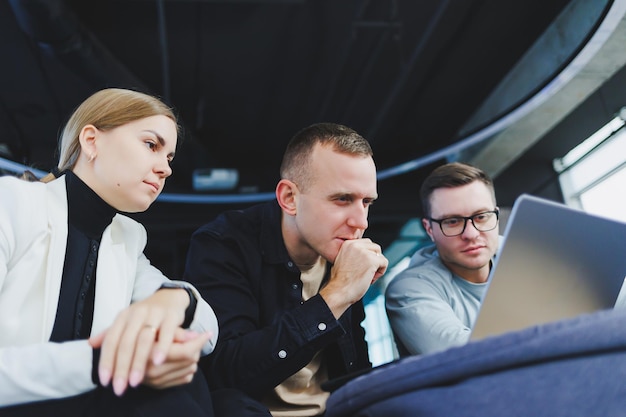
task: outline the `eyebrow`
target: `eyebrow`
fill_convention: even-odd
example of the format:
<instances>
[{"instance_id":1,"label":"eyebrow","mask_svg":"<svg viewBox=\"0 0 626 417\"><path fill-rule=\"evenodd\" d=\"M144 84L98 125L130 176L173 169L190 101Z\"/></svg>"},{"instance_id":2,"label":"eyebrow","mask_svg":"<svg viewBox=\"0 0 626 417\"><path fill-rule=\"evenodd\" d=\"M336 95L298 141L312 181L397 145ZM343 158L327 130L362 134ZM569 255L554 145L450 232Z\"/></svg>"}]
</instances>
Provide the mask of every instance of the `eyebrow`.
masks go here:
<instances>
[{"instance_id":1,"label":"eyebrow","mask_svg":"<svg viewBox=\"0 0 626 417\"><path fill-rule=\"evenodd\" d=\"M492 211L495 209L495 205L493 209L486 208L482 208L475 211L471 214L469 216L465 216L460 214L454 214L444 215L437 218L438 219L456 218L459 217L469 217L478 214L486 212Z\"/></svg>"},{"instance_id":2,"label":"eyebrow","mask_svg":"<svg viewBox=\"0 0 626 417\"><path fill-rule=\"evenodd\" d=\"M349 192L336 192L338 193L331 194L330 197L332 198L345 197L349 197L353 199L358 199L376 201L378 198L378 196L372 197L374 196L362 196L361 194Z\"/></svg>"}]
</instances>

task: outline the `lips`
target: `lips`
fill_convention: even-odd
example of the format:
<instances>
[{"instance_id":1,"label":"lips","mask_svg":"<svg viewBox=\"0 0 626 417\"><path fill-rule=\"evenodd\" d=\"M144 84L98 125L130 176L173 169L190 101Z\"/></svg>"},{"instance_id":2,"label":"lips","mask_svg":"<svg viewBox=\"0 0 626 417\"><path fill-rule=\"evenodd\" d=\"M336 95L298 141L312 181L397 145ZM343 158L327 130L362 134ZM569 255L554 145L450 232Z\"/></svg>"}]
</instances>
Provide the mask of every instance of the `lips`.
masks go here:
<instances>
[{"instance_id":1,"label":"lips","mask_svg":"<svg viewBox=\"0 0 626 417\"><path fill-rule=\"evenodd\" d=\"M146 181L144 182L152 187L153 187L154 191L158 193L160 188L158 183L155 183Z\"/></svg>"},{"instance_id":2,"label":"lips","mask_svg":"<svg viewBox=\"0 0 626 417\"><path fill-rule=\"evenodd\" d=\"M484 246L473 246L475 247L471 247L464 250L461 252L468 253L475 252L480 250L484 248Z\"/></svg>"}]
</instances>

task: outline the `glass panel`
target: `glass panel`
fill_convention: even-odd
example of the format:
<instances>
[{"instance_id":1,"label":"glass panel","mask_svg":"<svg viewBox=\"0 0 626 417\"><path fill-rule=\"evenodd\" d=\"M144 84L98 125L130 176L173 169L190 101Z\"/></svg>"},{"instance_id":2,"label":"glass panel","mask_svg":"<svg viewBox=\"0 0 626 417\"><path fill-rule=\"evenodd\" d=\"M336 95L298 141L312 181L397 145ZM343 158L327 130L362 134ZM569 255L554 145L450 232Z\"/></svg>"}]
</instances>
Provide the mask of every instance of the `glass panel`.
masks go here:
<instances>
[{"instance_id":1,"label":"glass panel","mask_svg":"<svg viewBox=\"0 0 626 417\"><path fill-rule=\"evenodd\" d=\"M583 193L580 197L584 210L591 213L607 216L618 220L626 222L626 167L624 167L594 186L594 187ZM621 154L626 156L626 153Z\"/></svg>"},{"instance_id":2,"label":"glass panel","mask_svg":"<svg viewBox=\"0 0 626 417\"><path fill-rule=\"evenodd\" d=\"M593 152L587 156L571 169L567 171L571 177L572 185L575 189L575 192L579 192L592 184L620 165L626 159L626 133L622 130L606 142Z\"/></svg>"}]
</instances>

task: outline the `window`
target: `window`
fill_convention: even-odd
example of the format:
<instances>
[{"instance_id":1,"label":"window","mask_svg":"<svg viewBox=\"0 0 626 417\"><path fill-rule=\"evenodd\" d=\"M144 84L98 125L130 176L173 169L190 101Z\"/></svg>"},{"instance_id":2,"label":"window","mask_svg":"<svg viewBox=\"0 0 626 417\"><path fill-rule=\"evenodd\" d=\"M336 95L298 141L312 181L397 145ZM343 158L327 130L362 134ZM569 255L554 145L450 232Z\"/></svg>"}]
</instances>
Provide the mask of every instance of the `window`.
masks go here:
<instances>
[{"instance_id":1,"label":"window","mask_svg":"<svg viewBox=\"0 0 626 417\"><path fill-rule=\"evenodd\" d=\"M622 117L616 117L590 137L563 157L554 161L554 166L559 175L559 179L566 204L582 209L590 213L604 216L626 222L626 156L626 130ZM626 116L626 107L620 112L620 116Z\"/></svg>"},{"instance_id":2,"label":"window","mask_svg":"<svg viewBox=\"0 0 626 417\"><path fill-rule=\"evenodd\" d=\"M392 331L386 314L384 294L385 284L408 266L410 257L406 256L396 263L393 267L389 268L385 275L378 280L376 284L371 287L364 298L365 304L365 311L366 317L363 323L366 333L366 338L368 345L370 360L374 366L382 365L396 359L398 355Z\"/></svg>"},{"instance_id":3,"label":"window","mask_svg":"<svg viewBox=\"0 0 626 417\"><path fill-rule=\"evenodd\" d=\"M366 317L363 323L366 333L366 339L368 344L370 360L374 366L385 364L397 358L398 354L393 335L386 313L384 295L388 282L400 272L407 268L411 257L420 247L431 243L430 239L423 229L420 218L412 218L403 226L397 239L383 251L389 261L389 265L385 274L373 285L369 289L363 298Z\"/></svg>"}]
</instances>

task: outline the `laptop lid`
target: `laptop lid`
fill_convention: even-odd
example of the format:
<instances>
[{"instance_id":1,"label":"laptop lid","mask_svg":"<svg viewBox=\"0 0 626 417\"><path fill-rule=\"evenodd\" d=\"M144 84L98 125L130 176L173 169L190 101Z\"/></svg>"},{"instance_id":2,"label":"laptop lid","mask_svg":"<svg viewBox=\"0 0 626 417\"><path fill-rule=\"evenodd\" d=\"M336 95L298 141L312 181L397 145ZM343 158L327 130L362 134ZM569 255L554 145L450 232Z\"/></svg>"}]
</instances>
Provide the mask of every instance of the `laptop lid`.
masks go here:
<instances>
[{"instance_id":1,"label":"laptop lid","mask_svg":"<svg viewBox=\"0 0 626 417\"><path fill-rule=\"evenodd\" d=\"M516 199L504 232L504 241L499 250L490 273L489 284L470 339L474 340L543 323L572 317L585 313L613 307L626 276L626 223L594 215L548 200L525 194Z\"/></svg>"}]
</instances>

